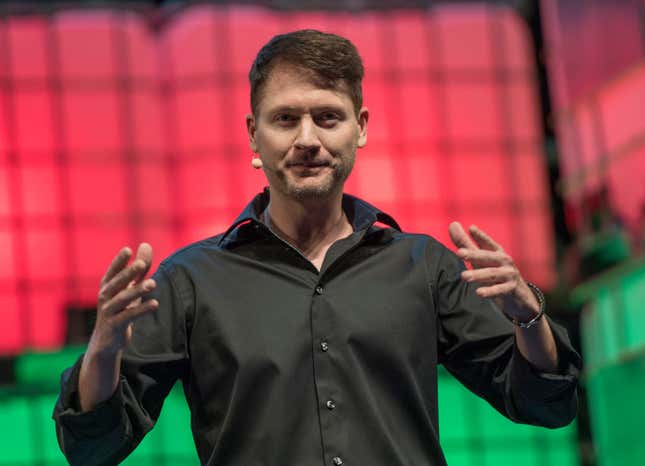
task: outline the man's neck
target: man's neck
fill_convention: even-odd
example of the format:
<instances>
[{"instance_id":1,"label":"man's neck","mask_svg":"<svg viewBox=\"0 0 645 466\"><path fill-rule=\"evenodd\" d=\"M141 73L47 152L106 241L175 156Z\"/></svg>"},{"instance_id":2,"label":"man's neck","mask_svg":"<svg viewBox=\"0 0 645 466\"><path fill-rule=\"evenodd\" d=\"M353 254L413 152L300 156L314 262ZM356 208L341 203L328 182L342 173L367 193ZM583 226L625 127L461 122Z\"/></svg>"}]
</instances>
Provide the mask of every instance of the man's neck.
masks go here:
<instances>
[{"instance_id":1,"label":"man's neck","mask_svg":"<svg viewBox=\"0 0 645 466\"><path fill-rule=\"evenodd\" d=\"M268 225L276 234L296 248L312 261L323 258L326 251L334 242L352 233L352 227L342 209L342 190L326 199L294 200L272 190L268 208Z\"/></svg>"}]
</instances>

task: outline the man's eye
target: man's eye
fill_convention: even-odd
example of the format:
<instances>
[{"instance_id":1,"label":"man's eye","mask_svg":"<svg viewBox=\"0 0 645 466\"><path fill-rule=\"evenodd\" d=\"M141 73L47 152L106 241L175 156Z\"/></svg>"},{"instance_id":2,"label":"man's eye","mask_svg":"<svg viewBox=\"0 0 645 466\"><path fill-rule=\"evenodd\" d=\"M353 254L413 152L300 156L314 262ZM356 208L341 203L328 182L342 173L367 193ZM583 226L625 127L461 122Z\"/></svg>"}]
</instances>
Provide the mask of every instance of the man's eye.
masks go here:
<instances>
[{"instance_id":1,"label":"man's eye","mask_svg":"<svg viewBox=\"0 0 645 466\"><path fill-rule=\"evenodd\" d=\"M326 126L333 126L340 120L339 116L335 113L331 112L327 112L320 114L318 117L319 124L322 124Z\"/></svg>"},{"instance_id":2,"label":"man's eye","mask_svg":"<svg viewBox=\"0 0 645 466\"><path fill-rule=\"evenodd\" d=\"M276 116L275 121L282 123L295 121L294 120L295 118L291 115L285 114L281 114Z\"/></svg>"}]
</instances>

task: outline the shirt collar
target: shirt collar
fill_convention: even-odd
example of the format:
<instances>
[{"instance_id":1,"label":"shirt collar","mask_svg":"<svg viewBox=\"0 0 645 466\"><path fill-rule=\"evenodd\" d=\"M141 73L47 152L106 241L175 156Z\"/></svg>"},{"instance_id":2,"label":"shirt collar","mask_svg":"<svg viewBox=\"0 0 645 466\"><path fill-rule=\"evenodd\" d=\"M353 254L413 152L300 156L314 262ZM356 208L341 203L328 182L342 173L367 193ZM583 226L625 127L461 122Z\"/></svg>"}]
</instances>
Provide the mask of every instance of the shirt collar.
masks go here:
<instances>
[{"instance_id":1,"label":"shirt collar","mask_svg":"<svg viewBox=\"0 0 645 466\"><path fill-rule=\"evenodd\" d=\"M379 222L401 231L400 226L391 216L368 203L354 196L343 193L342 206L355 232L371 227L374 223ZM234 231L242 224L249 223L261 223L260 217L269 203L270 196L268 187L265 187L263 191L255 196L221 237L218 243L221 246Z\"/></svg>"}]
</instances>

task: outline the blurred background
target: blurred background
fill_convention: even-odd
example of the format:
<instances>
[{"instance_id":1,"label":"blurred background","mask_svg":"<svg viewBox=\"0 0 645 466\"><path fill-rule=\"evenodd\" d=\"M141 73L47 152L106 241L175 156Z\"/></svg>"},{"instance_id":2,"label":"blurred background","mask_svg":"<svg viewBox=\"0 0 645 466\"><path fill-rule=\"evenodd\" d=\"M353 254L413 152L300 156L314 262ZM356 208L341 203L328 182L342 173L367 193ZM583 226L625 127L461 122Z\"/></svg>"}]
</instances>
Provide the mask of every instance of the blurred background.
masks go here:
<instances>
[{"instance_id":1,"label":"blurred background","mask_svg":"<svg viewBox=\"0 0 645 466\"><path fill-rule=\"evenodd\" d=\"M585 362L578 419L566 428L551 430L512 424L442 371L440 375L440 436L450 465L623 466L642 464L645 375L645 83L645 0L527 0L489 1L269 0L226 2L142 1L0 2L0 415L0 466L50 466L67 464L57 447L52 416L60 372L80 355L92 329L99 280L112 257L122 246L147 241L154 245L155 264L180 246L222 232L266 182L261 172L252 169L243 116L249 111L247 72L257 51L272 35L306 27L344 35L356 44L365 61L364 101L370 110L369 139L345 188L392 214L406 231L429 233L448 245L447 225L453 220L480 225L507 248L525 276L547 291L549 315L567 327ZM197 465L188 413L180 386L167 399L158 424L124 465Z\"/></svg>"}]
</instances>

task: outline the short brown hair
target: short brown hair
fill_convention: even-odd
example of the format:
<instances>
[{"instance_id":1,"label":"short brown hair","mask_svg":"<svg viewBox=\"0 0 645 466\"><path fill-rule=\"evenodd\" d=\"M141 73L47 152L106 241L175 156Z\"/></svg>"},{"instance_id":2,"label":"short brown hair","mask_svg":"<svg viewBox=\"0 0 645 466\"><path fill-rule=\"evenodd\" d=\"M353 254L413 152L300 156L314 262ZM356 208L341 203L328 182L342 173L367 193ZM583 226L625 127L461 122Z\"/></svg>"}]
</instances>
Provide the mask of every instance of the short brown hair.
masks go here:
<instances>
[{"instance_id":1,"label":"short brown hair","mask_svg":"<svg viewBox=\"0 0 645 466\"><path fill-rule=\"evenodd\" d=\"M257 115L257 111L262 89L272 70L278 64L289 64L310 72L313 80L324 89L337 89L346 84L357 116L362 105L362 81L364 70L361 58L356 48L349 40L334 34L325 33L315 30L307 29L274 36L271 40L260 49L249 71L249 79L251 87L250 99L252 112Z\"/></svg>"}]
</instances>

